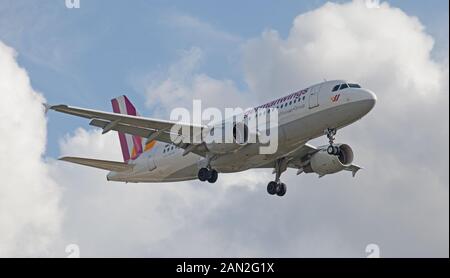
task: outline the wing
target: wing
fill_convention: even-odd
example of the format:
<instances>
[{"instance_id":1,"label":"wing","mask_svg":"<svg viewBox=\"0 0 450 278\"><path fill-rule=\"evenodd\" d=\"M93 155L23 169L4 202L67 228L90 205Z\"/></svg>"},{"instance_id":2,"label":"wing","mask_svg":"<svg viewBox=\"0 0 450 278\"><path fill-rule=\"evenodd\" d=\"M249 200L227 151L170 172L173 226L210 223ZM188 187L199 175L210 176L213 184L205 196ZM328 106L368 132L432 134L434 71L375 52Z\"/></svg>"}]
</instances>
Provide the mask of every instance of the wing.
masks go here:
<instances>
[{"instance_id":1,"label":"wing","mask_svg":"<svg viewBox=\"0 0 450 278\"><path fill-rule=\"evenodd\" d=\"M58 160L60 160L73 163L82 165L111 171L120 172L121 172L133 169L133 165L122 162L111 161L92 159L87 158L71 157L63 157Z\"/></svg>"},{"instance_id":2,"label":"wing","mask_svg":"<svg viewBox=\"0 0 450 278\"><path fill-rule=\"evenodd\" d=\"M192 136L191 139L201 134L207 127L203 125L196 125L188 123L181 123L173 121L164 120L114 113L68 106L66 105L46 105L46 110L52 110L63 113L91 119L90 125L102 128L104 133L113 130L120 132L141 136L149 141L156 140L176 145L184 149L202 156L204 156L206 150L202 144L195 145L182 142L182 138L180 134L176 134L172 137L178 138L173 142L170 134L174 135L171 131L174 126L180 131L185 128L189 128Z\"/></svg>"},{"instance_id":3,"label":"wing","mask_svg":"<svg viewBox=\"0 0 450 278\"><path fill-rule=\"evenodd\" d=\"M313 146L306 143L305 143L294 151L290 153L283 157L285 160L289 161L288 166L288 167L293 168L299 168L294 164L297 163L302 158L307 158L308 155L312 155L313 154L319 150ZM274 160L260 166L257 168L273 168L274 166L275 160Z\"/></svg>"}]
</instances>

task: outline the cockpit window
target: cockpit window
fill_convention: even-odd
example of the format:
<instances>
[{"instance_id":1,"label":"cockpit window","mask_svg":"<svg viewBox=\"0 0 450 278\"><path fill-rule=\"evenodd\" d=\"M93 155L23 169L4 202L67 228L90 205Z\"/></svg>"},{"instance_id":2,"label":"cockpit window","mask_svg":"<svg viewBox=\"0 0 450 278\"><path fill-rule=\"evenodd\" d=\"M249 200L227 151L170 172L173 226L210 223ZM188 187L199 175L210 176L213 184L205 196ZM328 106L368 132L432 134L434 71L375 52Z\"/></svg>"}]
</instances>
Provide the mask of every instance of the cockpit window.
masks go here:
<instances>
[{"instance_id":1,"label":"cockpit window","mask_svg":"<svg viewBox=\"0 0 450 278\"><path fill-rule=\"evenodd\" d=\"M334 92L338 90L340 85L335 85L337 86L333 87L332 92Z\"/></svg>"},{"instance_id":2,"label":"cockpit window","mask_svg":"<svg viewBox=\"0 0 450 278\"><path fill-rule=\"evenodd\" d=\"M360 88L362 87L358 84L354 83L342 83L344 84L339 84L333 87L332 92L333 92L344 89L349 88Z\"/></svg>"},{"instance_id":3,"label":"cockpit window","mask_svg":"<svg viewBox=\"0 0 450 278\"><path fill-rule=\"evenodd\" d=\"M340 89L341 90L349 87L348 86L345 82L344 84L341 84Z\"/></svg>"},{"instance_id":4,"label":"cockpit window","mask_svg":"<svg viewBox=\"0 0 450 278\"><path fill-rule=\"evenodd\" d=\"M351 84L351 83L347 85L351 88L360 88L362 87L358 84Z\"/></svg>"}]
</instances>

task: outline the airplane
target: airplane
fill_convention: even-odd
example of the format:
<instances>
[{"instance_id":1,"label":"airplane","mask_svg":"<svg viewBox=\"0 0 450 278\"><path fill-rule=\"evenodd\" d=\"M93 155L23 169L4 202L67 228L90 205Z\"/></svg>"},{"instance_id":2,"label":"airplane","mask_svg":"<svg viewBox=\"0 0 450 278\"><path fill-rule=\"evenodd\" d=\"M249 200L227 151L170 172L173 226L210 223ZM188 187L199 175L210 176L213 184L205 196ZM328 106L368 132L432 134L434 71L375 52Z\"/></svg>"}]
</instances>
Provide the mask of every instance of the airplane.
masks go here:
<instances>
[{"instance_id":1,"label":"airplane","mask_svg":"<svg viewBox=\"0 0 450 278\"><path fill-rule=\"evenodd\" d=\"M62 105L46 105L46 111L51 110L90 119L90 125L102 128L104 133L114 130L118 132L123 158L123 162L76 157L62 157L60 160L110 171L106 177L108 181L131 182L172 182L198 179L203 182L216 183L219 173L234 173L256 168L263 169L273 169L276 178L267 184L267 191L270 195L285 196L288 187L280 180L281 175L289 168L297 169L297 175L304 173L316 173L320 177L342 171L350 171L354 177L361 167L353 163L354 154L352 148L347 144L334 142L337 131L359 120L373 109L377 99L375 93L354 83L343 80L332 80L317 84L254 108L245 112L245 120L278 109L278 147L273 154L260 154L258 142L245 144L213 142L188 143L173 139L170 129L179 122L149 118L140 116L131 102L126 96L120 96L111 100L113 109L113 113ZM181 123L182 127L195 128L203 134L224 126L225 121L204 125L196 125L189 123ZM328 138L328 144L316 147L307 142L323 135ZM237 140L234 128L233 137Z\"/></svg>"}]
</instances>

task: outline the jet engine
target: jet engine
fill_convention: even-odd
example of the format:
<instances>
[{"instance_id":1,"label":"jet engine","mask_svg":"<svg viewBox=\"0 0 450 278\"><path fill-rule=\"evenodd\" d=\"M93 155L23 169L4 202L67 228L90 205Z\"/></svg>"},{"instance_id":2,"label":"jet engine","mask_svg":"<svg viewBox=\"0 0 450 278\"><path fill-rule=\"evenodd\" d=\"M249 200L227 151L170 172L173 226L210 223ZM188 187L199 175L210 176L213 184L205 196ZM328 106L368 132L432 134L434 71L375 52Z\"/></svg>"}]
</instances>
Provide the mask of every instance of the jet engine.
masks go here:
<instances>
[{"instance_id":1,"label":"jet engine","mask_svg":"<svg viewBox=\"0 0 450 278\"><path fill-rule=\"evenodd\" d=\"M233 142L226 143L225 138L225 125L216 126L210 130L209 136L214 136L214 133L220 131L221 136L222 140L217 140L210 143L206 143L206 146L209 151L216 154L223 154L233 152L238 150L247 144L249 135L248 127L245 123L239 122L234 124L232 130Z\"/></svg>"},{"instance_id":2,"label":"jet engine","mask_svg":"<svg viewBox=\"0 0 450 278\"><path fill-rule=\"evenodd\" d=\"M350 166L353 160L353 152L350 146L346 144L339 144L335 145L340 149L338 155L332 155L328 154L327 150L327 146L321 147L319 151L315 153L311 156L309 164L305 168L304 166L304 171L307 173L315 172L321 176L323 175L336 173L344 169L345 167Z\"/></svg>"}]
</instances>

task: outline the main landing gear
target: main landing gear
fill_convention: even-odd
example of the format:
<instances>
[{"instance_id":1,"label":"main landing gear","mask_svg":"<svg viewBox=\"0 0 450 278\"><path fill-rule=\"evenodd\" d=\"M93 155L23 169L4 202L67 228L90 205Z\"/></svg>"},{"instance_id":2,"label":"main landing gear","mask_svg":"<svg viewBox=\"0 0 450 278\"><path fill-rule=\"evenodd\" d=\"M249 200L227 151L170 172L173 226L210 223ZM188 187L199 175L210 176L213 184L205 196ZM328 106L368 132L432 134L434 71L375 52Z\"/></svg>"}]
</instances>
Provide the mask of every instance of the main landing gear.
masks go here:
<instances>
[{"instance_id":1,"label":"main landing gear","mask_svg":"<svg viewBox=\"0 0 450 278\"><path fill-rule=\"evenodd\" d=\"M216 170L208 168L201 168L198 172L198 179L203 182L206 181L207 181L210 183L214 183L217 181L218 177L218 173Z\"/></svg>"},{"instance_id":2,"label":"main landing gear","mask_svg":"<svg viewBox=\"0 0 450 278\"><path fill-rule=\"evenodd\" d=\"M329 128L324 131L324 132L327 137L329 140L329 145L327 148L327 152L328 154L338 156L341 152L339 147L334 145L335 136L337 132L338 131L334 128Z\"/></svg>"},{"instance_id":3,"label":"main landing gear","mask_svg":"<svg viewBox=\"0 0 450 278\"><path fill-rule=\"evenodd\" d=\"M201 166L199 165L201 167L198 172L198 179L203 182L206 181L210 183L214 183L217 181L218 177L218 173L214 168L213 170L211 166L211 162L214 158L214 155L209 154L208 152L204 161L203 160Z\"/></svg>"},{"instance_id":4,"label":"main landing gear","mask_svg":"<svg viewBox=\"0 0 450 278\"><path fill-rule=\"evenodd\" d=\"M270 181L267 187L267 192L271 195L276 195L280 196L280 197L285 195L287 191L287 187L284 183L280 182Z\"/></svg>"},{"instance_id":5,"label":"main landing gear","mask_svg":"<svg viewBox=\"0 0 450 278\"><path fill-rule=\"evenodd\" d=\"M281 197L285 195L287 191L287 186L283 183L280 181L280 177L283 172L287 169L287 163L288 161L284 158L282 158L275 161L275 169L274 169L276 176L275 181L271 181L267 186L267 192L271 195L275 195L275 194Z\"/></svg>"}]
</instances>

